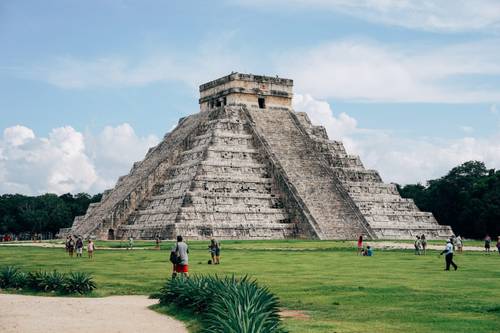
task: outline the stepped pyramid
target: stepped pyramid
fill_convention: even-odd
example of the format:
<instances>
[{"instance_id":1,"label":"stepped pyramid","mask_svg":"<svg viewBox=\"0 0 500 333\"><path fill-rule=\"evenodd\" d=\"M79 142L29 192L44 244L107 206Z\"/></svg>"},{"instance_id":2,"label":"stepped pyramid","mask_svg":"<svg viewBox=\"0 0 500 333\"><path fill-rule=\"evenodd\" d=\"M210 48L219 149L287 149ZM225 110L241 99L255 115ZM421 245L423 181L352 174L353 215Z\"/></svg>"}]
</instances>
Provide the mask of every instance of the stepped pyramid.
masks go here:
<instances>
[{"instance_id":1,"label":"stepped pyramid","mask_svg":"<svg viewBox=\"0 0 500 333\"><path fill-rule=\"evenodd\" d=\"M149 239L159 236L170 240L179 234L191 239L204 239L215 237L222 239L281 239L285 238L354 239L361 235L374 239L408 239L424 233L429 238L443 238L452 235L451 227L438 224L431 213L421 212L411 199L401 199L394 184L384 184L377 171L365 169L359 157L347 154L341 141L329 141L324 127L312 125L306 114L293 111L291 105L293 81L281 78L234 73L200 86L200 112L181 119L175 129L166 135L161 143L149 150L143 161L134 163L129 175L120 177L115 187L104 193L101 202L89 206L85 216L76 217L72 227L61 230L60 235L73 234L104 239L121 239L129 237Z\"/></svg>"}]
</instances>

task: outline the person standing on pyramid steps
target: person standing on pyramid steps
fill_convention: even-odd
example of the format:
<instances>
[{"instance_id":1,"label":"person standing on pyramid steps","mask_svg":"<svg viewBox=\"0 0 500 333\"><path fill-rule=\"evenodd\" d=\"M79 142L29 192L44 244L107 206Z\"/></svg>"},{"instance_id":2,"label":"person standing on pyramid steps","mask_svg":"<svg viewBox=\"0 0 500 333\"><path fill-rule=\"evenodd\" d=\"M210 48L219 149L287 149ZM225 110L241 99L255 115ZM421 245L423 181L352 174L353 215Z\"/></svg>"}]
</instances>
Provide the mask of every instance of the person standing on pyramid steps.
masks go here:
<instances>
[{"instance_id":1,"label":"person standing on pyramid steps","mask_svg":"<svg viewBox=\"0 0 500 333\"><path fill-rule=\"evenodd\" d=\"M455 271L459 268L458 267L453 261L453 246L451 238L449 241L448 239L445 249L439 254L441 255L445 254L445 260L446 266L445 270L448 271L450 270L450 265L453 266Z\"/></svg>"},{"instance_id":2,"label":"person standing on pyramid steps","mask_svg":"<svg viewBox=\"0 0 500 333\"><path fill-rule=\"evenodd\" d=\"M363 249L363 237L364 236L360 235L357 242L357 255L362 255Z\"/></svg>"}]
</instances>

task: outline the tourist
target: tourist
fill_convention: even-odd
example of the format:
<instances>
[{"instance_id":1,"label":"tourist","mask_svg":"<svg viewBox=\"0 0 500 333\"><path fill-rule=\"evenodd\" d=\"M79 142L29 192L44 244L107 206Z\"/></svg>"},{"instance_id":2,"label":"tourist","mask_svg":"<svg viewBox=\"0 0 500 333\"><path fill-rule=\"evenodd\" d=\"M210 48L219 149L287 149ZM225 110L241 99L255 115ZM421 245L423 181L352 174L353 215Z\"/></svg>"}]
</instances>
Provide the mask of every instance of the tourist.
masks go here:
<instances>
[{"instance_id":1,"label":"tourist","mask_svg":"<svg viewBox=\"0 0 500 333\"><path fill-rule=\"evenodd\" d=\"M78 257L82 257L83 249L83 242L81 238L82 237L79 237L76 242L76 246L75 244L76 250L76 256Z\"/></svg>"},{"instance_id":2,"label":"tourist","mask_svg":"<svg viewBox=\"0 0 500 333\"><path fill-rule=\"evenodd\" d=\"M419 255L421 254L420 249L421 251L421 243L420 236L416 236L416 239L414 243L415 253L415 255Z\"/></svg>"},{"instance_id":3,"label":"tourist","mask_svg":"<svg viewBox=\"0 0 500 333\"><path fill-rule=\"evenodd\" d=\"M68 245L68 252L70 257L74 257L73 256L74 251L75 243L72 236L69 236Z\"/></svg>"},{"instance_id":4,"label":"tourist","mask_svg":"<svg viewBox=\"0 0 500 333\"><path fill-rule=\"evenodd\" d=\"M449 271L450 265L453 266L455 271L459 268L458 267L453 261L453 246L451 238L450 240L448 240L445 248L440 254L440 255L445 254L445 260L446 266L445 270Z\"/></svg>"},{"instance_id":5,"label":"tourist","mask_svg":"<svg viewBox=\"0 0 500 333\"><path fill-rule=\"evenodd\" d=\"M484 245L486 254L490 254L491 241L491 237L487 234L484 240L485 241Z\"/></svg>"},{"instance_id":6,"label":"tourist","mask_svg":"<svg viewBox=\"0 0 500 333\"><path fill-rule=\"evenodd\" d=\"M183 240L182 236L177 236L177 240L176 244L172 247L171 254L171 259L174 265L174 271L172 275L173 279L179 273L187 278L189 277L188 266L188 252L189 254L188 246ZM172 260L172 253L175 255L175 259Z\"/></svg>"},{"instance_id":7,"label":"tourist","mask_svg":"<svg viewBox=\"0 0 500 333\"><path fill-rule=\"evenodd\" d=\"M372 246L367 246L367 248L365 252L366 252L366 256L373 256L373 251L371 247Z\"/></svg>"},{"instance_id":8,"label":"tourist","mask_svg":"<svg viewBox=\"0 0 500 333\"><path fill-rule=\"evenodd\" d=\"M95 246L92 240L90 238L88 241L87 250L88 254L88 258L91 259L93 258L93 254L95 249Z\"/></svg>"},{"instance_id":9,"label":"tourist","mask_svg":"<svg viewBox=\"0 0 500 333\"><path fill-rule=\"evenodd\" d=\"M70 236L67 236L65 243L65 251L68 252L69 252L69 244Z\"/></svg>"},{"instance_id":10,"label":"tourist","mask_svg":"<svg viewBox=\"0 0 500 333\"><path fill-rule=\"evenodd\" d=\"M360 235L357 242L357 255L362 255L364 250L363 247L363 237L364 236Z\"/></svg>"},{"instance_id":11,"label":"tourist","mask_svg":"<svg viewBox=\"0 0 500 333\"><path fill-rule=\"evenodd\" d=\"M422 234L420 238L420 241L422 249L423 254L425 255L426 253L427 242L425 234Z\"/></svg>"},{"instance_id":12,"label":"tourist","mask_svg":"<svg viewBox=\"0 0 500 333\"><path fill-rule=\"evenodd\" d=\"M160 243L161 241L159 236L157 235L155 239L155 248L158 250L160 250Z\"/></svg>"},{"instance_id":13,"label":"tourist","mask_svg":"<svg viewBox=\"0 0 500 333\"><path fill-rule=\"evenodd\" d=\"M456 246L458 253L462 253L463 251L463 243L462 239L460 235L459 234L456 238Z\"/></svg>"},{"instance_id":14,"label":"tourist","mask_svg":"<svg viewBox=\"0 0 500 333\"><path fill-rule=\"evenodd\" d=\"M500 256L500 236L498 236L496 245L497 249L497 250Z\"/></svg>"},{"instance_id":15,"label":"tourist","mask_svg":"<svg viewBox=\"0 0 500 333\"><path fill-rule=\"evenodd\" d=\"M218 243L215 239L211 239L211 242L209 246L208 246L210 250L212 261L213 264L220 264L220 243Z\"/></svg>"},{"instance_id":16,"label":"tourist","mask_svg":"<svg viewBox=\"0 0 500 333\"><path fill-rule=\"evenodd\" d=\"M133 249L134 241L133 243L133 238L131 235L128 240L128 243L127 250L131 250Z\"/></svg>"}]
</instances>

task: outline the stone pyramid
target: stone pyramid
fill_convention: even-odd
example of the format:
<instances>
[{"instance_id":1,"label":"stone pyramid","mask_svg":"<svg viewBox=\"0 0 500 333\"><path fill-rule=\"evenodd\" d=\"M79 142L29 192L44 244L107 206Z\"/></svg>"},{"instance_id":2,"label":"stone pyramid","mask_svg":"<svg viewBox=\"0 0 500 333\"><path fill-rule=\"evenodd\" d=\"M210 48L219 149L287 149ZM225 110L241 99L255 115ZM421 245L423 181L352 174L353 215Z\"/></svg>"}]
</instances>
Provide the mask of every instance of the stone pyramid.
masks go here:
<instances>
[{"instance_id":1,"label":"stone pyramid","mask_svg":"<svg viewBox=\"0 0 500 333\"><path fill-rule=\"evenodd\" d=\"M105 192L100 203L92 204L84 216L76 218L71 228L61 230L60 236L70 233L87 237L94 236L101 239L121 239L129 237L149 239L159 236L170 240L179 234L191 239L281 239L286 238L353 239L361 235L374 239L408 239L424 233L429 238L443 238L452 235L451 227L438 224L431 213L420 212L412 200L400 198L395 185L384 183L376 171L365 169L359 157L347 154L341 142L329 140L324 127L312 125L306 114L293 111L291 105L293 81L281 78L234 73L200 86L200 112L181 119L177 127L165 136L162 142L149 150L143 161L134 163L129 175L120 177L115 187Z\"/></svg>"}]
</instances>

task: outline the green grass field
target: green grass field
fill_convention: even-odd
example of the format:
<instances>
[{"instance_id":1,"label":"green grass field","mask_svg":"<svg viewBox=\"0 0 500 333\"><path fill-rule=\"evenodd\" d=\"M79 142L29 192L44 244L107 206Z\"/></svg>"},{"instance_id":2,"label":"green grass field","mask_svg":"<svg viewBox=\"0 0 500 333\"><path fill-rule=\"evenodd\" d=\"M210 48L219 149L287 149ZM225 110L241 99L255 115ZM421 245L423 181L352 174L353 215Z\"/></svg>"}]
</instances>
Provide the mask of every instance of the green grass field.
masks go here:
<instances>
[{"instance_id":1,"label":"green grass field","mask_svg":"<svg viewBox=\"0 0 500 333\"><path fill-rule=\"evenodd\" d=\"M190 274L223 274L250 275L277 294L285 308L304 311L309 315L308 319L285 319L285 327L292 332L455 332L495 332L499 330L500 316L500 257L497 252L487 255L478 252L456 255L456 263L460 266L458 271L443 272L444 261L437 251L429 251L426 256L415 256L412 251L397 250L387 251L376 251L374 257L357 257L352 242L330 241L227 241L222 243L222 265L207 265L209 254L206 248L209 242L190 242ZM63 249L0 246L0 265L16 265L25 270L39 269L69 271L73 270L92 272L99 287L93 296L102 296L118 294L149 294L158 290L171 272L171 265L168 261L171 243L162 243L162 251L154 250L154 242L137 242L134 246L145 250L96 250L94 260L69 258ZM120 242L98 242L96 246L120 247ZM464 245L477 245L471 242Z\"/></svg>"}]
</instances>

